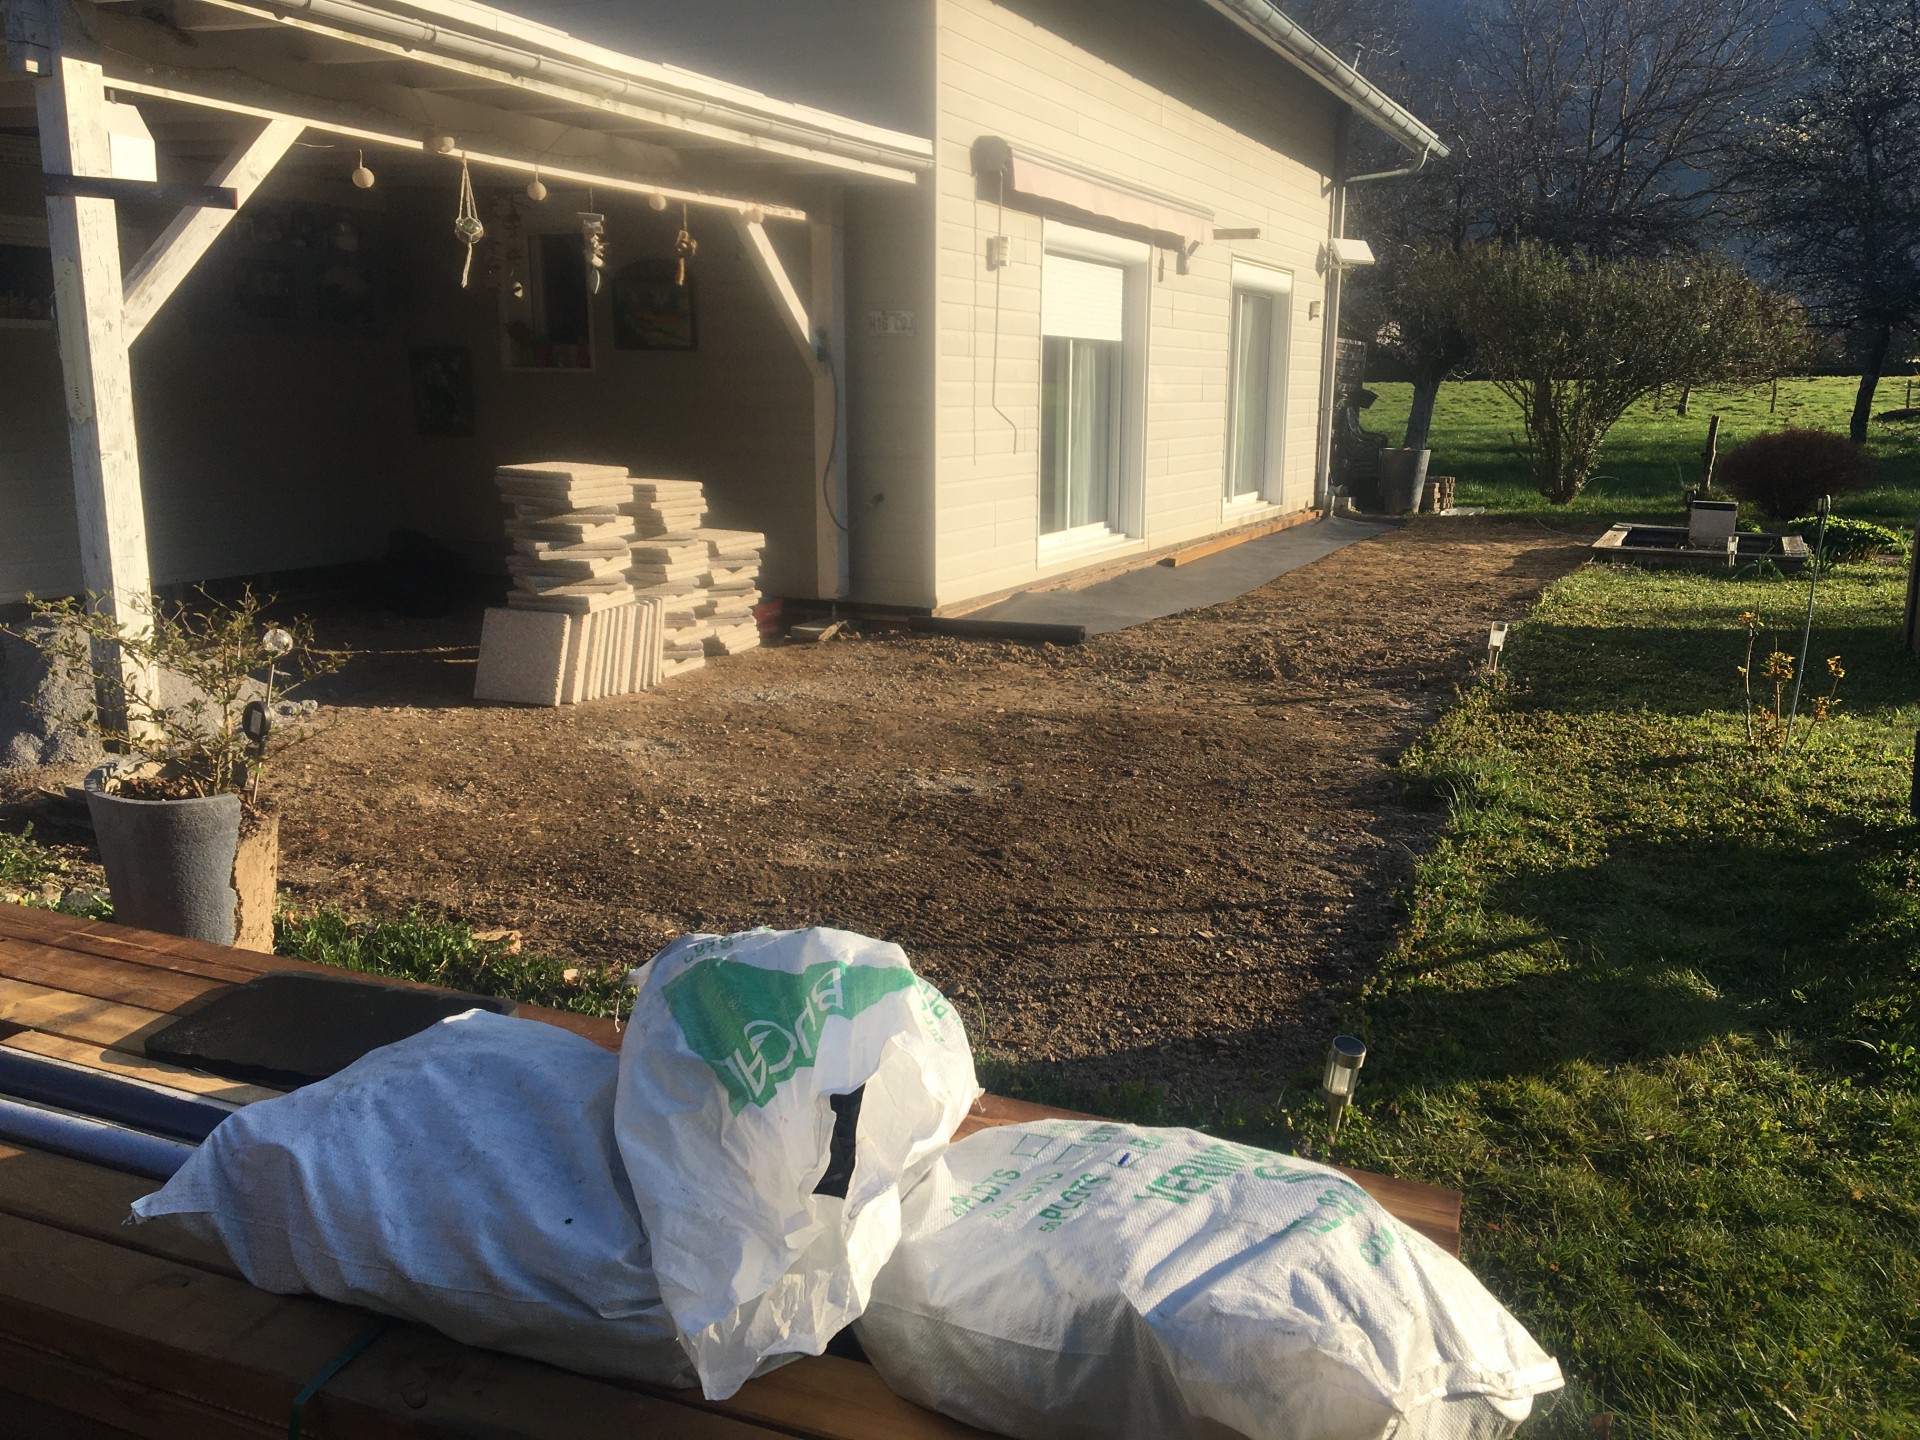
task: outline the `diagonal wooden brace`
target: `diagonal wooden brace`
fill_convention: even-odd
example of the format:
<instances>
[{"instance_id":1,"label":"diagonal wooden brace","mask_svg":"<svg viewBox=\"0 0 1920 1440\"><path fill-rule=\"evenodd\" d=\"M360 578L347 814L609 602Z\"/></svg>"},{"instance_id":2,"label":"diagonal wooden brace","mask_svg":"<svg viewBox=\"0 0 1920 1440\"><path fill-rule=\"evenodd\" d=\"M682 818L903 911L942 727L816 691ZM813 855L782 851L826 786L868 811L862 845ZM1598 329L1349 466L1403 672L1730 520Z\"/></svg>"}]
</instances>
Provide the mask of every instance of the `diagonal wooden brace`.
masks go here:
<instances>
[{"instance_id":1,"label":"diagonal wooden brace","mask_svg":"<svg viewBox=\"0 0 1920 1440\"><path fill-rule=\"evenodd\" d=\"M237 211L196 207L181 212L125 276L122 329L126 341L130 346L216 240ZM255 136L235 149L211 179L209 185L235 190L239 206L243 206L305 129L296 120L276 119L265 122Z\"/></svg>"}]
</instances>

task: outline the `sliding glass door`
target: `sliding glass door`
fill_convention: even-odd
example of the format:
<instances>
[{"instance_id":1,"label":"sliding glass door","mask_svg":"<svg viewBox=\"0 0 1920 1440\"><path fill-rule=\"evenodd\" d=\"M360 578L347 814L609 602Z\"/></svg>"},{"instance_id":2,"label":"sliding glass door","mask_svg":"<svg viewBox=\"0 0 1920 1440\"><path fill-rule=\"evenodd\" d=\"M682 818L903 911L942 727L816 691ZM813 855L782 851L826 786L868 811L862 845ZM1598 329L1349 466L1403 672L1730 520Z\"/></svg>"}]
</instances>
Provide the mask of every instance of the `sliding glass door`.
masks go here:
<instances>
[{"instance_id":1,"label":"sliding glass door","mask_svg":"<svg viewBox=\"0 0 1920 1440\"><path fill-rule=\"evenodd\" d=\"M1224 487L1227 506L1282 502L1284 490L1285 408L1291 297L1291 276L1235 261L1231 297L1231 361L1228 430Z\"/></svg>"},{"instance_id":2,"label":"sliding glass door","mask_svg":"<svg viewBox=\"0 0 1920 1440\"><path fill-rule=\"evenodd\" d=\"M1233 340L1231 426L1227 475L1228 502L1251 502L1262 498L1267 491L1274 389L1274 296L1245 289L1233 292Z\"/></svg>"},{"instance_id":3,"label":"sliding glass door","mask_svg":"<svg viewBox=\"0 0 1920 1440\"><path fill-rule=\"evenodd\" d=\"M1126 340L1127 273L1123 266L1050 252L1046 254L1042 282L1042 344L1039 528L1043 543L1072 546L1125 530L1122 486L1127 355Z\"/></svg>"},{"instance_id":4,"label":"sliding glass door","mask_svg":"<svg viewBox=\"0 0 1920 1440\"><path fill-rule=\"evenodd\" d=\"M1119 342L1046 335L1043 342L1040 517L1041 534L1050 535L1088 527L1115 527L1119 468L1118 400L1123 353Z\"/></svg>"}]
</instances>

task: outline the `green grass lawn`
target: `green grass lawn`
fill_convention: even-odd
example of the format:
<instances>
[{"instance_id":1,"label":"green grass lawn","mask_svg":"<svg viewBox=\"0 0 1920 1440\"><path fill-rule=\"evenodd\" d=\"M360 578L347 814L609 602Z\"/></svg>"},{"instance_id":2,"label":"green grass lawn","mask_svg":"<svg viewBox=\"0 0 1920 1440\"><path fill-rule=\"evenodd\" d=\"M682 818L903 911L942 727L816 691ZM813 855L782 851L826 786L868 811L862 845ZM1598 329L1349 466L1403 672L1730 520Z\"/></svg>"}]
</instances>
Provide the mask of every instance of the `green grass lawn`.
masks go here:
<instances>
[{"instance_id":1,"label":"green grass lawn","mask_svg":"<svg viewBox=\"0 0 1920 1440\"><path fill-rule=\"evenodd\" d=\"M1920 1425L1920 831L1905 811L1916 724L1915 670L1894 635L1905 585L1897 567L1839 568L1823 585L1810 668L1824 680L1824 656L1843 656L1842 705L1783 758L1748 747L1736 670L1746 645L1736 617L1750 609L1793 651L1805 585L1592 567L1561 582L1511 637L1505 682L1476 690L1404 760L1412 793L1449 810L1447 836L1419 865L1403 940L1353 1018L1371 1044L1366 1107L1339 1142L1343 1159L1457 1185L1467 1192L1466 1260L1559 1357L1573 1385L1538 1433L1588 1436L1595 1413L1614 1414L1614 1437L1915 1436Z\"/></svg>"},{"instance_id":2,"label":"green grass lawn","mask_svg":"<svg viewBox=\"0 0 1920 1440\"><path fill-rule=\"evenodd\" d=\"M1456 503L1499 511L1540 511L1646 519L1678 517L1681 490L1696 483L1710 414L1722 414L1721 452L1766 429L1790 425L1847 432L1856 382L1844 376L1782 380L1776 410L1770 413L1770 389L1694 393L1688 417L1677 415L1672 394L1657 408L1649 402L1633 407L1609 436L1593 481L1571 505L1557 508L1539 494L1515 448L1520 414L1489 382L1451 381L1440 390L1431 435L1431 473L1457 476ZM1920 423L1875 421L1868 437L1877 465L1871 488L1837 501L1837 512L1910 529L1920 505ZM1375 384L1380 400L1363 415L1363 425L1400 443L1412 392L1408 384ZM1904 377L1881 383L1875 413L1904 406L1906 393Z\"/></svg>"}]
</instances>

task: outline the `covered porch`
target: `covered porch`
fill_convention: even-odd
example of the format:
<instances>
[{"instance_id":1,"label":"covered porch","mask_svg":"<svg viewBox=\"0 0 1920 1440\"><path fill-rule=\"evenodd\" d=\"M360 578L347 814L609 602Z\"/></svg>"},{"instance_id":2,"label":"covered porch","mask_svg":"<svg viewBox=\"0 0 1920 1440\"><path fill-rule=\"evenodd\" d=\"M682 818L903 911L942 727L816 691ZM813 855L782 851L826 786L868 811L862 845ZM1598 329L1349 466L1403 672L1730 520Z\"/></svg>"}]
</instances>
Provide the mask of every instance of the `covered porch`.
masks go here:
<instances>
[{"instance_id":1,"label":"covered porch","mask_svg":"<svg viewBox=\"0 0 1920 1440\"><path fill-rule=\"evenodd\" d=\"M498 571L506 548L491 470L502 463L561 454L705 483L713 523L766 532L769 592L832 599L848 591L845 244L847 205L884 190L907 192L931 162L931 143L575 41L561 32L457 0L395 5L178 0L162 5L6 0L8 59L0 89L0 502L15 522L0 540L0 603L31 593L94 592L123 607L155 586L353 562L382 555L401 531L480 571Z\"/></svg>"}]
</instances>

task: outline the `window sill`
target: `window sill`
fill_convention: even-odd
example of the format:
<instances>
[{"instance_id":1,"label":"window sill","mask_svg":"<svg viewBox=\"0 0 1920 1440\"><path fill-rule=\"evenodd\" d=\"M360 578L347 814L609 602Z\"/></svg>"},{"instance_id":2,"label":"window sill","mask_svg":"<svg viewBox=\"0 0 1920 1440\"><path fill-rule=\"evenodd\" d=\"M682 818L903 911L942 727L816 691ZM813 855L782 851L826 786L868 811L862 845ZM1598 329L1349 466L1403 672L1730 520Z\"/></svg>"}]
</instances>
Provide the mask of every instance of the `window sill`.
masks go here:
<instances>
[{"instance_id":1,"label":"window sill","mask_svg":"<svg viewBox=\"0 0 1920 1440\"><path fill-rule=\"evenodd\" d=\"M1039 568L1046 569L1136 546L1141 543L1137 538L1105 528L1085 527L1079 530L1040 536L1037 558Z\"/></svg>"}]
</instances>

